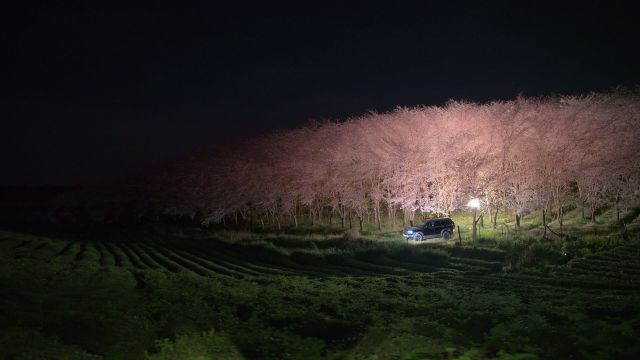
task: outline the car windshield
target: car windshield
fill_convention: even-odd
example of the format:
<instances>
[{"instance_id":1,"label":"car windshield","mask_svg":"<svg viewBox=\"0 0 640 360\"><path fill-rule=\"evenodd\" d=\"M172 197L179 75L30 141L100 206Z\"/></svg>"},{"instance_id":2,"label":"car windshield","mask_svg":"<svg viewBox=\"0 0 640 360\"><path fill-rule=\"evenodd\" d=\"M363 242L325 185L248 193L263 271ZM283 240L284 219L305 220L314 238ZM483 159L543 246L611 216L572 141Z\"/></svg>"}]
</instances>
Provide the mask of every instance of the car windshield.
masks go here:
<instances>
[{"instance_id":1,"label":"car windshield","mask_svg":"<svg viewBox=\"0 0 640 360\"><path fill-rule=\"evenodd\" d=\"M427 224L431 222L431 220L427 220L425 221L418 226L423 227L427 226Z\"/></svg>"}]
</instances>

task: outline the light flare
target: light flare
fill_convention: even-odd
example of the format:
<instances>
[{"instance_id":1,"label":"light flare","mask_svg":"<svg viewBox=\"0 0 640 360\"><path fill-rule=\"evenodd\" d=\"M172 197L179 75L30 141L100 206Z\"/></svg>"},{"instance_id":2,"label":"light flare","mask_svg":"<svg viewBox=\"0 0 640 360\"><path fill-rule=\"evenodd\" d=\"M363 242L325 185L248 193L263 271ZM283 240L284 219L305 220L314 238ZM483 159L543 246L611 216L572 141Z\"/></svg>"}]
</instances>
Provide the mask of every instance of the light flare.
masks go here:
<instances>
[{"instance_id":1,"label":"light flare","mask_svg":"<svg viewBox=\"0 0 640 360\"><path fill-rule=\"evenodd\" d=\"M467 204L468 207L473 208L480 208L480 200L477 198L472 198Z\"/></svg>"}]
</instances>

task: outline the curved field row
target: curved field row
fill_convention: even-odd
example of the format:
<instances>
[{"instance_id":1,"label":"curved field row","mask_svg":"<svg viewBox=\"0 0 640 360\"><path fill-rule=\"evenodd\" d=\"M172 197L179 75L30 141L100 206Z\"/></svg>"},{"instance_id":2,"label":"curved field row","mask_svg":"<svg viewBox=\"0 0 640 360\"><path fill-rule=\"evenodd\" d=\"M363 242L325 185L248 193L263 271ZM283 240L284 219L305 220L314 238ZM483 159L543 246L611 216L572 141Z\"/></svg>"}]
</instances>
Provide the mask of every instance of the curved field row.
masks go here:
<instances>
[{"instance_id":1,"label":"curved field row","mask_svg":"<svg viewBox=\"0 0 640 360\"><path fill-rule=\"evenodd\" d=\"M608 272L615 271L621 271L627 274L634 275L640 275L640 267L634 266L633 265L629 266L623 262L611 262L593 261L581 259L576 260L572 261L568 264L574 268L579 268L588 270Z\"/></svg>"},{"instance_id":2,"label":"curved field row","mask_svg":"<svg viewBox=\"0 0 640 360\"><path fill-rule=\"evenodd\" d=\"M582 277L576 276L549 276L545 274L534 275L530 273L527 274L519 273L509 275L515 278L526 282L539 283L570 288L578 288L586 291L590 289L597 290L636 290L638 289L636 284L626 282L616 281L610 278L605 278L593 276L586 276Z\"/></svg>"},{"instance_id":3,"label":"curved field row","mask_svg":"<svg viewBox=\"0 0 640 360\"><path fill-rule=\"evenodd\" d=\"M202 246L191 246L187 249L183 249L183 251L207 260L212 261L221 265L229 267L233 269L242 270L246 269L255 271L260 273L277 275L296 274L284 268L281 268L254 260L251 260L237 256L237 254L230 254L222 249L214 249Z\"/></svg>"},{"instance_id":4,"label":"curved field row","mask_svg":"<svg viewBox=\"0 0 640 360\"><path fill-rule=\"evenodd\" d=\"M202 256L202 252L196 253L192 251L187 251L174 246L167 246L163 249L170 252L175 256L184 258L185 260L199 265L214 272L218 272L227 275L261 275L265 273L250 268L229 263L225 261L217 259L211 256Z\"/></svg>"},{"instance_id":5,"label":"curved field row","mask_svg":"<svg viewBox=\"0 0 640 360\"><path fill-rule=\"evenodd\" d=\"M356 257L359 261L370 263L377 265L384 266L394 269L403 269L409 271L428 273L436 272L441 269L441 267L431 266L422 264L414 263L404 262L390 258L382 254L378 254L376 255L372 255L365 258L360 258Z\"/></svg>"},{"instance_id":6,"label":"curved field row","mask_svg":"<svg viewBox=\"0 0 640 360\"><path fill-rule=\"evenodd\" d=\"M75 258L75 265L82 266L100 266L100 253L93 244L84 242L80 245L80 249Z\"/></svg>"},{"instance_id":7,"label":"curved field row","mask_svg":"<svg viewBox=\"0 0 640 360\"><path fill-rule=\"evenodd\" d=\"M121 267L125 267L130 266L130 262L129 261L124 259L122 252L116 250L114 246L109 242L108 242L103 243L103 244L106 250L111 256L114 260L115 264L115 266Z\"/></svg>"},{"instance_id":8,"label":"curved field row","mask_svg":"<svg viewBox=\"0 0 640 360\"><path fill-rule=\"evenodd\" d=\"M365 270L372 274L381 275L407 275L412 273L410 270L386 265L377 264L358 259L351 257L341 257L341 263L349 267L353 268L357 268Z\"/></svg>"},{"instance_id":9,"label":"curved field row","mask_svg":"<svg viewBox=\"0 0 640 360\"><path fill-rule=\"evenodd\" d=\"M244 274L221 267L214 266L208 267L204 266L199 263L186 258L166 248L162 247L157 247L156 249L158 253L166 258L171 260L179 266L191 271L199 275L207 276L213 273L217 273L225 275L242 277Z\"/></svg>"},{"instance_id":10,"label":"curved field row","mask_svg":"<svg viewBox=\"0 0 640 360\"><path fill-rule=\"evenodd\" d=\"M589 266L588 264L578 263L573 263L570 268L568 268L571 272L582 273L588 273L592 275L596 275L606 277L623 277L628 280L635 281L640 281L640 271L632 269L627 269L620 267Z\"/></svg>"},{"instance_id":11,"label":"curved field row","mask_svg":"<svg viewBox=\"0 0 640 360\"><path fill-rule=\"evenodd\" d=\"M117 264L115 259L113 255L102 242L96 242L95 245L98 250L100 254L100 258L99 261L102 266L116 266Z\"/></svg>"},{"instance_id":12,"label":"curved field row","mask_svg":"<svg viewBox=\"0 0 640 360\"><path fill-rule=\"evenodd\" d=\"M590 264L608 267L617 267L627 269L636 270L640 270L640 258L636 261L622 260L624 261L613 261L611 260L607 261L596 259L586 259L582 261Z\"/></svg>"},{"instance_id":13,"label":"curved field row","mask_svg":"<svg viewBox=\"0 0 640 360\"><path fill-rule=\"evenodd\" d=\"M37 253L41 255L45 255L54 256L58 253L63 250L64 247L72 245L70 244L64 243L57 241L52 241L48 239L44 238L39 238L32 241L14 241L6 244L8 245L11 244L14 251L30 252Z\"/></svg>"},{"instance_id":14,"label":"curved field row","mask_svg":"<svg viewBox=\"0 0 640 360\"><path fill-rule=\"evenodd\" d=\"M370 251L365 253L323 255L309 252L299 251L288 254L262 248L215 243L210 244L196 243L178 244L170 242L134 241L62 241L43 238L29 239L1 239L0 246L20 254L32 253L39 257L54 257L75 266L116 266L129 269L138 280L142 271L153 269L163 269L170 272L187 271L203 276L258 277L263 276L358 276L391 278L396 276L423 286L435 286L448 285L463 289L479 289L561 300L568 293L576 290L595 294L614 293L627 294L640 292L640 257L635 255L638 249L621 247L614 250L590 255L570 261L566 266L551 267L544 272L532 269L516 273L503 273L498 251L488 255L477 251L457 249L454 256L444 257L437 255Z\"/></svg>"},{"instance_id":15,"label":"curved field row","mask_svg":"<svg viewBox=\"0 0 640 360\"><path fill-rule=\"evenodd\" d=\"M14 247L15 249L26 248L33 244L33 242L29 240L22 240Z\"/></svg>"},{"instance_id":16,"label":"curved field row","mask_svg":"<svg viewBox=\"0 0 640 360\"><path fill-rule=\"evenodd\" d=\"M635 283L640 289L640 279L631 277L623 273L617 272L604 272L600 271L596 272L585 269L577 268L568 268L563 271L564 274L571 277L579 279L584 279L588 280L595 277L598 279L608 279L612 281L620 281L624 282Z\"/></svg>"},{"instance_id":17,"label":"curved field row","mask_svg":"<svg viewBox=\"0 0 640 360\"><path fill-rule=\"evenodd\" d=\"M75 242L71 241L67 243L64 248L60 250L57 254L58 256L62 256L66 254L71 248L74 244L74 243Z\"/></svg>"},{"instance_id":18,"label":"curved field row","mask_svg":"<svg viewBox=\"0 0 640 360\"><path fill-rule=\"evenodd\" d=\"M163 256L163 255L157 252L156 248L150 248L144 244L139 243L135 245L137 245L139 249L145 253L151 259L158 264L163 268L171 272L178 272L181 268L181 266Z\"/></svg>"},{"instance_id":19,"label":"curved field row","mask_svg":"<svg viewBox=\"0 0 640 360\"><path fill-rule=\"evenodd\" d=\"M127 257L134 268L141 269L143 270L151 268L143 261L141 259L137 254L128 247L126 243L118 243L118 246L126 256Z\"/></svg>"},{"instance_id":20,"label":"curved field row","mask_svg":"<svg viewBox=\"0 0 640 360\"><path fill-rule=\"evenodd\" d=\"M602 255L607 256L619 260L626 260L637 261L640 257L640 250L635 248L616 248L616 249L600 253Z\"/></svg>"},{"instance_id":21,"label":"curved field row","mask_svg":"<svg viewBox=\"0 0 640 360\"><path fill-rule=\"evenodd\" d=\"M492 261L488 261L480 259L460 257L450 257L450 263L458 263L472 266L476 268L483 269L487 271L493 272L502 270L503 266L503 262Z\"/></svg>"},{"instance_id":22,"label":"curved field row","mask_svg":"<svg viewBox=\"0 0 640 360\"><path fill-rule=\"evenodd\" d=\"M81 252L81 248L82 244L74 241L75 242L70 242L65 248L58 253L58 256L66 260L71 262L76 260L80 258L78 257Z\"/></svg>"},{"instance_id":23,"label":"curved field row","mask_svg":"<svg viewBox=\"0 0 640 360\"><path fill-rule=\"evenodd\" d=\"M278 254L272 254L268 257L256 257L245 254L239 254L233 249L225 249L221 251L214 249L181 249L176 246L154 244L147 242L136 242L128 244L144 250L136 256L141 259L147 255L164 268L173 271L182 268L204 276L208 275L209 271L225 275L236 276L287 275L332 276L368 276L398 274L405 274L413 272L428 273L439 271L442 267L410 262L403 262L383 255L364 259L358 259L351 257L323 257L296 251L290 256ZM487 267L454 262L451 268L473 272L478 271L486 271ZM479 263L472 261L475 265Z\"/></svg>"},{"instance_id":24,"label":"curved field row","mask_svg":"<svg viewBox=\"0 0 640 360\"><path fill-rule=\"evenodd\" d=\"M173 249L174 253L187 259L187 260L197 264L214 272L228 273L228 272L233 270L234 274L253 275L264 275L264 274L250 269L226 263L221 262L217 263L182 250Z\"/></svg>"},{"instance_id":25,"label":"curved field row","mask_svg":"<svg viewBox=\"0 0 640 360\"><path fill-rule=\"evenodd\" d=\"M638 263L640 256L627 256L626 258L622 258L610 255L610 253L602 252L604 253L592 254L588 255L583 258L590 261L603 262L621 262L630 264L634 264L640 267Z\"/></svg>"},{"instance_id":26,"label":"curved field row","mask_svg":"<svg viewBox=\"0 0 640 360\"><path fill-rule=\"evenodd\" d=\"M138 247L137 244L131 243L124 243L120 246L126 247L131 255L136 257L138 261L146 267L150 269L158 269L163 267L155 261L145 252Z\"/></svg>"}]
</instances>

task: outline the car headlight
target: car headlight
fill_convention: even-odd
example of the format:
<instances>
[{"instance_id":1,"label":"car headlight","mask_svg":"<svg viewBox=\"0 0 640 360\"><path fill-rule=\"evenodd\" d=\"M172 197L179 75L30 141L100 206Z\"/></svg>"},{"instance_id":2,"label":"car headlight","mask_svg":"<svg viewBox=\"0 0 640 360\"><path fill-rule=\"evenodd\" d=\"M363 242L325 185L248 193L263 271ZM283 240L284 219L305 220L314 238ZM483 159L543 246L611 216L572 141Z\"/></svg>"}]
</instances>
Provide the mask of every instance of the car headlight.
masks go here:
<instances>
[{"instance_id":1,"label":"car headlight","mask_svg":"<svg viewBox=\"0 0 640 360\"><path fill-rule=\"evenodd\" d=\"M413 230L407 230L407 234L412 234L413 232Z\"/></svg>"}]
</instances>

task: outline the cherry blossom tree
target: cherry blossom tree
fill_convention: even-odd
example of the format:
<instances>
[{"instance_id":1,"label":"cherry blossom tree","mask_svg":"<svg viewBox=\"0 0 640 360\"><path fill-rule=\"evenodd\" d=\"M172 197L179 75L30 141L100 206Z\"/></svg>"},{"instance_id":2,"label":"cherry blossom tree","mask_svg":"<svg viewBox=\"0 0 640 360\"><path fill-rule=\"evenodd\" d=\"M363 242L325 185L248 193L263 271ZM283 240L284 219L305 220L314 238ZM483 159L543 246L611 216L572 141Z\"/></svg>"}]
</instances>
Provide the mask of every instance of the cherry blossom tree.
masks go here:
<instances>
[{"instance_id":1,"label":"cherry blossom tree","mask_svg":"<svg viewBox=\"0 0 640 360\"><path fill-rule=\"evenodd\" d=\"M611 92L582 95L529 98L519 96L509 101L496 101L483 104L453 100L442 106L401 108L385 113L372 112L340 122L311 122L305 126L219 147L215 150L194 154L157 172L148 185L149 203L160 213L199 219L206 224L231 221L235 224L269 223L279 228L285 225L298 226L301 222L333 224L334 217L339 217L342 227L355 216L361 230L371 218L379 230L383 227L382 214L386 211L389 226L395 226L397 211L402 213L403 223L412 223L416 216L449 215L452 211L462 208L471 197L479 197L495 228L498 210L512 213L517 227L523 214L539 210L542 227L548 229L548 220L557 220L561 233L564 210L574 202L588 210L593 221L598 210L609 206L617 213L639 204L640 162L637 155L640 113L640 98L637 91L618 89Z\"/></svg>"}]
</instances>

